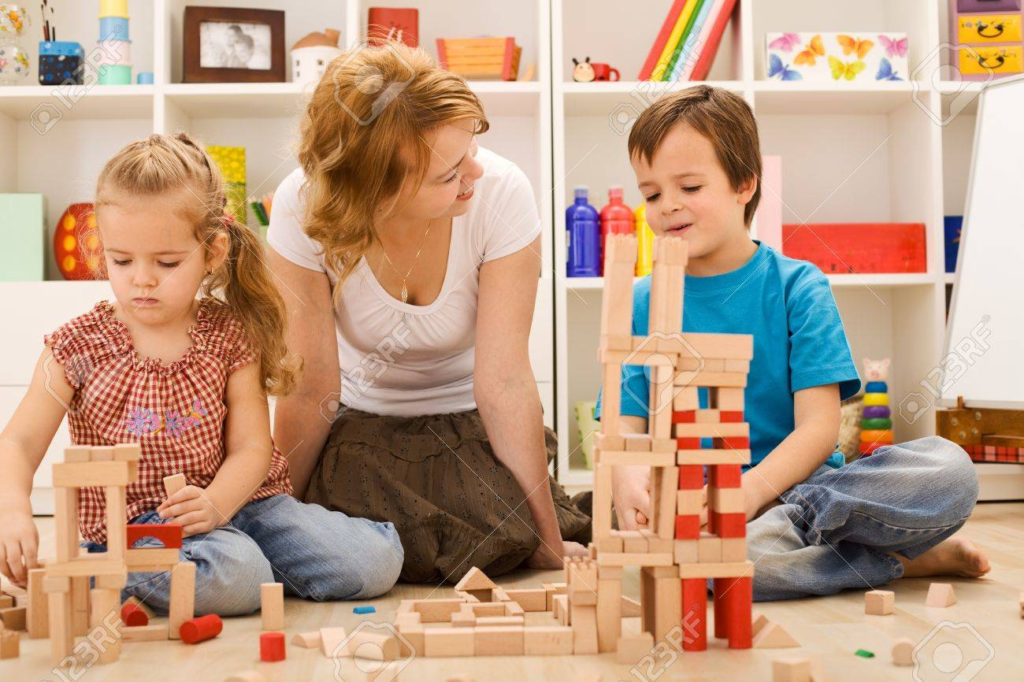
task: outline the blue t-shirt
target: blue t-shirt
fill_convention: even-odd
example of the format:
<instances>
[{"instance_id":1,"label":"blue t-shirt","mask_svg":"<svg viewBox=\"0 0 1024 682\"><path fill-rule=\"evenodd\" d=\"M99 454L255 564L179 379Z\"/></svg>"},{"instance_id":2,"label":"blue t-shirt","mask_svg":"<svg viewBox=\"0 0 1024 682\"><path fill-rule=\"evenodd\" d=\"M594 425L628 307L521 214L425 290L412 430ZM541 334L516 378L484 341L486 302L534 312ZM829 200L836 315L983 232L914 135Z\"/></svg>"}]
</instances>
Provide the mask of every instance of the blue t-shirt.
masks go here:
<instances>
[{"instance_id":1,"label":"blue t-shirt","mask_svg":"<svg viewBox=\"0 0 1024 682\"><path fill-rule=\"evenodd\" d=\"M745 393L745 417L750 425L752 466L761 461L794 430L794 392L819 385L838 384L842 400L858 393L861 383L831 288L825 275L811 263L790 258L757 241L758 249L749 261L734 272L705 277L685 276L683 332L752 334L754 350ZM623 367L621 414L647 418L650 389L649 371L640 366ZM634 283L632 335L647 336L648 332L651 283L650 275ZM844 462L842 453L837 451L827 463L838 468ZM707 390L700 390L701 407L707 407ZM601 406L599 394L596 414L599 419Z\"/></svg>"}]
</instances>

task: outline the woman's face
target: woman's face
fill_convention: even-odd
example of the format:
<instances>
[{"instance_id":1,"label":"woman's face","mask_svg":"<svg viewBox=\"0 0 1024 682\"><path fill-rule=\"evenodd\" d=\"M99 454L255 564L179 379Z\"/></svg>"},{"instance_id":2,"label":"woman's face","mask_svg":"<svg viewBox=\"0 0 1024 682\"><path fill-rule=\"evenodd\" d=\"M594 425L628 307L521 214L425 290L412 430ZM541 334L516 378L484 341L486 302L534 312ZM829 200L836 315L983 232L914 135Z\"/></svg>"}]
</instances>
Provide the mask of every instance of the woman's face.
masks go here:
<instances>
[{"instance_id":1,"label":"woman's face","mask_svg":"<svg viewBox=\"0 0 1024 682\"><path fill-rule=\"evenodd\" d=\"M474 183L483 175L483 166L476 160L477 146L475 132L475 121L466 120L442 126L429 135L426 141L431 150L428 169L421 185L411 198L405 190L399 198L398 206L402 206L401 217L405 219L423 220L464 215L468 210L470 201L474 194Z\"/></svg>"}]
</instances>

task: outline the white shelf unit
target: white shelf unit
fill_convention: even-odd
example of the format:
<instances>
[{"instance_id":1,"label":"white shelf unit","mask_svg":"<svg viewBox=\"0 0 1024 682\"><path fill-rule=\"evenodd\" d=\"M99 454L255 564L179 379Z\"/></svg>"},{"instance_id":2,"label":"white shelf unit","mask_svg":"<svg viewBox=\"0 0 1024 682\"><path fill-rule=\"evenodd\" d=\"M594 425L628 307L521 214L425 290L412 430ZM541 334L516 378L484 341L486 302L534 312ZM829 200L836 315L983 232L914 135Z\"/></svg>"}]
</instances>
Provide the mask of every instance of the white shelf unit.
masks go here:
<instances>
[{"instance_id":1,"label":"white shelf unit","mask_svg":"<svg viewBox=\"0 0 1024 682\"><path fill-rule=\"evenodd\" d=\"M205 143L246 147L248 195L259 196L272 191L297 166L295 143L307 92L294 83L182 83L183 13L188 0L132 0L130 28L136 72L154 71L154 84L63 89L32 85L0 87L0 143L6 151L6 163L0 165L0 192L41 192L47 197L48 245L60 215L69 203L92 200L96 179L103 164L125 144L153 133L189 132ZM341 31L341 48L355 47L364 35L370 6L419 7L421 44L436 57L436 37L469 37L486 33L514 35L523 50L520 73L532 65L536 74L530 82L471 82L490 119L491 130L481 138L481 144L514 161L530 177L543 221L542 272L529 351L548 426L554 427L554 365L552 335L554 272L552 268L551 173L550 7L548 3L478 3L473 0L346 1L213 0L212 5L285 10L285 51L305 34L331 27ZM110 294L105 283L64 282L48 255L46 283L0 282L0 311L19 322L25 343L3 342L5 360L0 362L0 425L6 423L26 389L35 358L42 349L42 336ZM99 29L96 3L60 2L61 39L78 40L87 51L95 45ZM35 512L48 513L53 509L48 466L68 442L64 423L36 477ZM52 300L62 301L59 307L47 307Z\"/></svg>"},{"instance_id":2,"label":"white shelf unit","mask_svg":"<svg viewBox=\"0 0 1024 682\"><path fill-rule=\"evenodd\" d=\"M944 272L943 214L962 213L971 152L977 89L949 82L943 54L937 60L932 52L946 34L946 3L941 0L866 0L853 13L843 0L742 0L725 34L708 82L743 95L758 119L763 154L782 156L784 222L923 222L926 226L927 272L918 274L829 275L859 370L863 357L892 357L890 390L896 439L907 440L934 433L934 405L913 420L899 417L900 402L913 392L926 393L920 384L941 361L945 330L947 286L953 278ZM555 0L552 9L555 257L559 265L555 294L555 333L560 480L569 486L592 486L592 472L584 468L573 404L596 399L600 380L595 348L600 325L602 278L567 278L564 211L572 201L574 185L588 185L591 203L599 208L607 201L607 187L618 184L625 188L625 203L634 209L642 200L626 155L627 123L660 94L688 87L695 83L653 84L632 82L578 84L571 81L571 57L613 64L626 80L636 77L672 0L646 2L640 17L635 6L607 0ZM906 32L909 38L911 72L924 63L917 81L847 85L766 81L764 66L765 33L776 31ZM987 469L985 478L1002 481L1000 474L1012 471ZM600 39L614 33L617 41Z\"/></svg>"}]
</instances>

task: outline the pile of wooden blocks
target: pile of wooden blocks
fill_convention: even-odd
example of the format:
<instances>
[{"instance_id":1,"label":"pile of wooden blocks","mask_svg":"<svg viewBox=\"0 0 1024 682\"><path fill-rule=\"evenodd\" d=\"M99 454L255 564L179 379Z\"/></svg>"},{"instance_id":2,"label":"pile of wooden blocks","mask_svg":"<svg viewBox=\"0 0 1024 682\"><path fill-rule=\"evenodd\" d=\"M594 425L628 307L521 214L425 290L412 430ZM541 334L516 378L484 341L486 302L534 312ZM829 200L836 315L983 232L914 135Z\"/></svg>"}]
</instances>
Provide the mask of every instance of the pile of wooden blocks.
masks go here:
<instances>
[{"instance_id":1,"label":"pile of wooden blocks","mask_svg":"<svg viewBox=\"0 0 1024 682\"><path fill-rule=\"evenodd\" d=\"M633 280L637 250L635 236L610 234L606 243L605 278L599 358L603 366L602 433L596 437L593 529L596 548L598 651L610 651L636 643L621 640L621 619L615 588L624 566L641 567L642 630L660 641L676 628L683 632L682 650L706 649L707 579L714 579L715 638L727 638L730 648L743 649L752 647L752 563L746 560L746 518L740 466L750 463L749 426L744 420L744 394L754 342L750 335L682 333L684 272L687 262L687 244L683 240L655 238L651 287L649 333L646 337L631 336ZM612 468L625 465L651 466L651 517L648 529L636 534L611 530ZM648 434L623 434L620 429L621 377L624 365L647 366L652 374ZM708 390L708 409L700 408L700 388ZM702 513L707 512L706 530L702 530ZM705 496L705 466L709 470ZM713 447L701 448L707 438Z\"/></svg>"},{"instance_id":2,"label":"pile of wooden blocks","mask_svg":"<svg viewBox=\"0 0 1024 682\"><path fill-rule=\"evenodd\" d=\"M140 448L135 444L121 444L110 447L71 446L65 449L65 461L53 466L53 483L55 494L56 560L29 575L29 632L31 637L50 637L53 663L56 667L73 652L74 637L102 627L107 642L97 648L97 662L106 663L118 660L122 642L178 638L179 625L193 617L195 588L195 564L179 561L181 527L166 523L157 527L129 526L126 517L126 487L138 479ZM124 628L120 618L120 592L126 585L128 572L169 571L171 575L169 623ZM80 555L77 504L79 488L102 487L105 494L107 540L105 553ZM164 547L129 549L134 542L151 534L164 542ZM48 612L42 615L43 594L48 594ZM95 578L95 586L90 590L90 578Z\"/></svg>"}]
</instances>

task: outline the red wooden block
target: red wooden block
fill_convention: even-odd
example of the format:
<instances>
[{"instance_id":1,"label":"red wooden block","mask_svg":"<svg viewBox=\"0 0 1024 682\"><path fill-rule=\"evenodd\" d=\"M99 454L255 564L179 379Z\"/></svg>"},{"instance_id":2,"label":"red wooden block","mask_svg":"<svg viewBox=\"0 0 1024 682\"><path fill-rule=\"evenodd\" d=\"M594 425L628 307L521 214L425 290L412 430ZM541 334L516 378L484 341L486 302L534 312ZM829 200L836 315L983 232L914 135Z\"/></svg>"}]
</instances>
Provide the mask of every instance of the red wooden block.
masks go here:
<instances>
[{"instance_id":1,"label":"red wooden block","mask_svg":"<svg viewBox=\"0 0 1024 682\"><path fill-rule=\"evenodd\" d=\"M717 449L750 449L749 438L747 437L720 437L713 439L713 446Z\"/></svg>"},{"instance_id":2,"label":"red wooden block","mask_svg":"<svg viewBox=\"0 0 1024 682\"><path fill-rule=\"evenodd\" d=\"M182 526L178 524L128 524L127 529L127 547L130 548L139 540L150 537L161 541L165 548L182 548Z\"/></svg>"},{"instance_id":3,"label":"red wooden block","mask_svg":"<svg viewBox=\"0 0 1024 682\"><path fill-rule=\"evenodd\" d=\"M720 578L713 581L713 600L714 622L714 637L717 639L723 639L728 637L728 633L726 625L728 618L725 607L726 602L723 593L723 583Z\"/></svg>"},{"instance_id":4,"label":"red wooden block","mask_svg":"<svg viewBox=\"0 0 1024 682\"><path fill-rule=\"evenodd\" d=\"M725 604L722 608L727 621L725 628L729 643L729 649L750 649L752 645L752 577L735 577L715 579L715 592L718 593L718 582L722 583L721 593ZM716 607L716 617L718 612Z\"/></svg>"},{"instance_id":5,"label":"red wooden block","mask_svg":"<svg viewBox=\"0 0 1024 682\"><path fill-rule=\"evenodd\" d=\"M213 638L220 634L223 628L223 623L220 617L215 614L211 614L196 618L185 622L180 626L179 631L180 638L184 643L193 644Z\"/></svg>"},{"instance_id":6,"label":"red wooden block","mask_svg":"<svg viewBox=\"0 0 1024 682\"><path fill-rule=\"evenodd\" d=\"M683 450L688 450L701 449L701 438L676 438L677 444L677 448Z\"/></svg>"},{"instance_id":7,"label":"red wooden block","mask_svg":"<svg viewBox=\"0 0 1024 682\"><path fill-rule=\"evenodd\" d=\"M679 490L692 490L701 489L704 485L704 465L683 465L679 467Z\"/></svg>"},{"instance_id":8,"label":"red wooden block","mask_svg":"<svg viewBox=\"0 0 1024 682\"><path fill-rule=\"evenodd\" d=\"M744 411L720 411L719 418L721 423L742 423L744 420Z\"/></svg>"},{"instance_id":9,"label":"red wooden block","mask_svg":"<svg viewBox=\"0 0 1024 682\"><path fill-rule=\"evenodd\" d=\"M273 662L285 660L286 656L285 643L285 636L283 632L267 632L260 635L260 655L261 661L268 662Z\"/></svg>"},{"instance_id":10,"label":"red wooden block","mask_svg":"<svg viewBox=\"0 0 1024 682\"><path fill-rule=\"evenodd\" d=\"M699 515L692 514L688 515L676 515L675 539L696 539L700 537L700 519Z\"/></svg>"},{"instance_id":11,"label":"red wooden block","mask_svg":"<svg viewBox=\"0 0 1024 682\"><path fill-rule=\"evenodd\" d=\"M672 414L672 424L689 423L696 423L696 410L690 410L688 411L674 411Z\"/></svg>"},{"instance_id":12,"label":"red wooden block","mask_svg":"<svg viewBox=\"0 0 1024 682\"><path fill-rule=\"evenodd\" d=\"M744 513L720 513L712 511L710 514L715 532L720 538L737 538L746 536L746 521Z\"/></svg>"},{"instance_id":13,"label":"red wooden block","mask_svg":"<svg viewBox=\"0 0 1024 682\"><path fill-rule=\"evenodd\" d=\"M736 488L741 487L742 477L742 465L721 464L709 466L709 486L719 488Z\"/></svg>"},{"instance_id":14,"label":"red wooden block","mask_svg":"<svg viewBox=\"0 0 1024 682\"><path fill-rule=\"evenodd\" d=\"M783 224L783 253L789 257L810 261L827 274L864 273L922 273L926 271L926 248L925 225L918 223L888 223L838 224Z\"/></svg>"},{"instance_id":15,"label":"red wooden block","mask_svg":"<svg viewBox=\"0 0 1024 682\"><path fill-rule=\"evenodd\" d=\"M121 613L121 619L126 627L145 626L149 624L149 618L145 611L133 603L126 603L122 606Z\"/></svg>"},{"instance_id":16,"label":"red wooden block","mask_svg":"<svg viewBox=\"0 0 1024 682\"><path fill-rule=\"evenodd\" d=\"M682 597L683 651L702 651L707 649L707 595L706 580L702 578L682 579Z\"/></svg>"}]
</instances>

